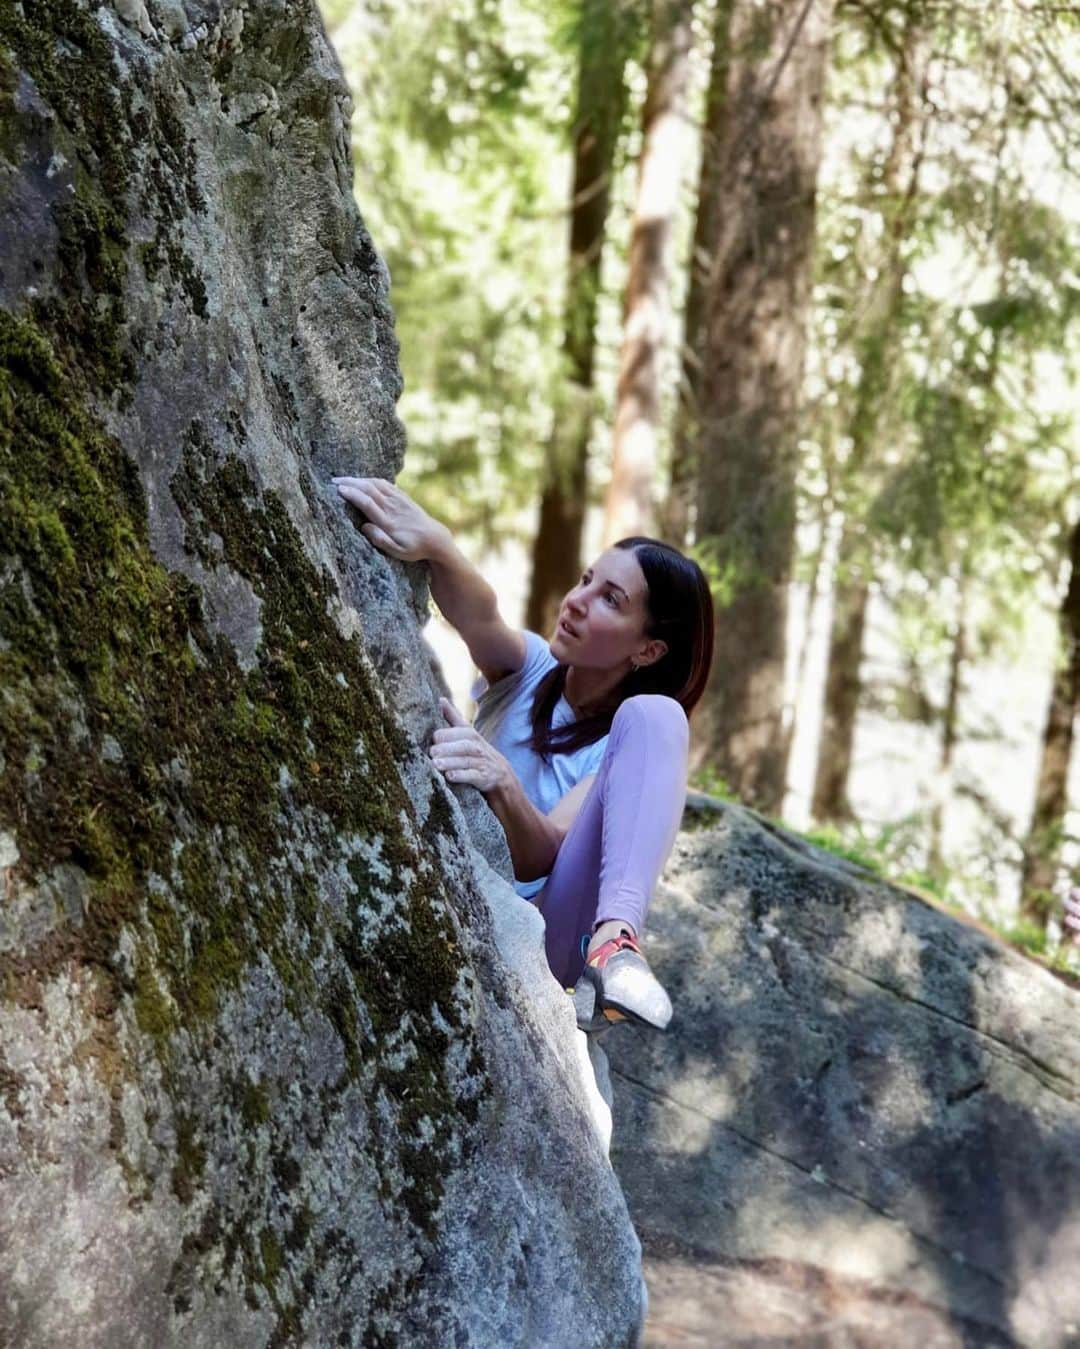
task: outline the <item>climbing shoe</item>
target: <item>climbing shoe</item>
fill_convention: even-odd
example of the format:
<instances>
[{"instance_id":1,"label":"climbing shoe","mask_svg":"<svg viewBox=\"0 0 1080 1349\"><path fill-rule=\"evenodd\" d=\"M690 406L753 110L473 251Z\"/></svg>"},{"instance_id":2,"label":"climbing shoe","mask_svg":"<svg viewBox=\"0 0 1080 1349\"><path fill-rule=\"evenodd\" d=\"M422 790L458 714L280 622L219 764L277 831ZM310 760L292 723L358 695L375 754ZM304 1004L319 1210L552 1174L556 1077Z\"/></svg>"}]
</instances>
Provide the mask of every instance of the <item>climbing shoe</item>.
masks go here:
<instances>
[{"instance_id":1,"label":"climbing shoe","mask_svg":"<svg viewBox=\"0 0 1080 1349\"><path fill-rule=\"evenodd\" d=\"M578 1028L593 1033L625 1019L658 1030L666 1029L672 1014L672 1006L667 993L653 974L635 939L625 933L604 942L589 958L572 992Z\"/></svg>"}]
</instances>

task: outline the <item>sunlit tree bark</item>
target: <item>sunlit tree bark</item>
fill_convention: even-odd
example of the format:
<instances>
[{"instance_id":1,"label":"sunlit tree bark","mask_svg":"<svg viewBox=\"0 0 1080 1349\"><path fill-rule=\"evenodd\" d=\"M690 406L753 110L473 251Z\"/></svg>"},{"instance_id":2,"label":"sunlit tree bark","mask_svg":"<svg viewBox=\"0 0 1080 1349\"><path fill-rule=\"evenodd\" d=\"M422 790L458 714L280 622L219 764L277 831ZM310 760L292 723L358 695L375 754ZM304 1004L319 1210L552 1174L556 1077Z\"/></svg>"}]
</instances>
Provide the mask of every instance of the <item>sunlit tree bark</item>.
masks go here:
<instances>
[{"instance_id":1,"label":"sunlit tree bark","mask_svg":"<svg viewBox=\"0 0 1080 1349\"><path fill-rule=\"evenodd\" d=\"M669 252L687 136L686 101L692 43L692 0L655 0L647 88L642 117L642 146L632 226L624 307L624 331L620 357L613 430L611 479L605 503L604 546L628 534L654 533L661 367L669 313Z\"/></svg>"},{"instance_id":2,"label":"sunlit tree bark","mask_svg":"<svg viewBox=\"0 0 1080 1349\"><path fill-rule=\"evenodd\" d=\"M815 219L815 189L821 154L822 107L833 0L805 0L800 4L737 0L732 9L727 118L721 143L717 243L709 283L703 381L697 541L715 569L719 606L714 672L698 718L703 723L694 753L698 762L706 758L741 797L767 809L779 809L784 783L782 712L787 592L793 554L796 448Z\"/></svg>"},{"instance_id":3,"label":"sunlit tree bark","mask_svg":"<svg viewBox=\"0 0 1080 1349\"><path fill-rule=\"evenodd\" d=\"M863 578L853 583L851 579L835 588L825 689L825 702L812 803L814 818L841 821L853 818L847 788L853 751L855 723L861 689L860 670L865 621L870 595L869 586Z\"/></svg>"},{"instance_id":4,"label":"sunlit tree bark","mask_svg":"<svg viewBox=\"0 0 1080 1349\"><path fill-rule=\"evenodd\" d=\"M579 577L586 500L588 446L593 410L593 375L597 302L610 197L612 167L625 101L624 67L630 28L620 0L585 0L582 15L570 217L569 263L564 336L566 379L562 397L557 400L556 423L549 447L546 477L542 493L525 621L527 627L545 634L554 626L561 598Z\"/></svg>"},{"instance_id":5,"label":"sunlit tree bark","mask_svg":"<svg viewBox=\"0 0 1080 1349\"><path fill-rule=\"evenodd\" d=\"M918 203L918 187L928 124L927 77L929 49L925 28L913 18L896 57L892 141L881 171L882 212L886 225L883 244L875 264L876 278L865 299L865 315L856 342L860 371L850 422L850 444L842 476L849 485L856 483L887 437L889 396L900 340L905 266L904 247ZM814 818L840 821L852 818L847 786L854 747L855 725L861 690L860 671L863 639L874 559L872 544L859 511L846 511L838 546L822 725L812 804Z\"/></svg>"},{"instance_id":6,"label":"sunlit tree bark","mask_svg":"<svg viewBox=\"0 0 1080 1349\"><path fill-rule=\"evenodd\" d=\"M940 874L944 865L943 842L945 814L952 790L953 766L959 727L959 710L964 670L968 659L968 577L960 574L955 621L952 634L948 682L945 704L942 710L941 746L930 820L930 836L928 852L928 870L933 874Z\"/></svg>"},{"instance_id":7,"label":"sunlit tree bark","mask_svg":"<svg viewBox=\"0 0 1080 1349\"><path fill-rule=\"evenodd\" d=\"M831 537L831 496L826 492L818 502L813 526L817 537L809 553L806 583L805 622L796 655L791 697L792 712L786 722L783 752L785 766L790 764L797 729L796 710L801 702L814 634L814 625L820 599L827 557L835 553L835 543Z\"/></svg>"},{"instance_id":8,"label":"sunlit tree bark","mask_svg":"<svg viewBox=\"0 0 1080 1349\"><path fill-rule=\"evenodd\" d=\"M1069 583L1059 611L1060 650L1054 676L1045 726L1032 822L1025 848L1022 878L1021 916L1045 928L1049 914L1053 885L1060 859L1060 846L1068 804L1067 787L1075 722L1080 703L1080 520L1071 533Z\"/></svg>"},{"instance_id":9,"label":"sunlit tree bark","mask_svg":"<svg viewBox=\"0 0 1080 1349\"><path fill-rule=\"evenodd\" d=\"M673 428L669 486L661 507L659 529L662 537L678 548L686 547L692 522L696 485L706 308L710 271L715 254L719 224L720 152L726 124L732 0L717 0L713 25L712 48L698 178L694 232L690 256L687 294L684 308L680 380Z\"/></svg>"}]
</instances>

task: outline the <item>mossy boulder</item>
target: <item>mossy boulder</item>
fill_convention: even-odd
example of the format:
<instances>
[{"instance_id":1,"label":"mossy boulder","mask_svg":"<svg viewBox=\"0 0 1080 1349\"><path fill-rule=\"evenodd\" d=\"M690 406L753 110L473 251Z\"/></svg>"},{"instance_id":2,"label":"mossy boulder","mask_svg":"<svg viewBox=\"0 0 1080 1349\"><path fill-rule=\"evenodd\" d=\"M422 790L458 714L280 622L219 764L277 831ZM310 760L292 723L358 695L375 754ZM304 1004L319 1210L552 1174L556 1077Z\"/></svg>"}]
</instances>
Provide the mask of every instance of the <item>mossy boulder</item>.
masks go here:
<instances>
[{"instance_id":1,"label":"mossy boulder","mask_svg":"<svg viewBox=\"0 0 1080 1349\"><path fill-rule=\"evenodd\" d=\"M394 405L401 387L386 274L351 197L348 96L314 6L304 0L115 0L0 1L0 1171L0 1341L19 1345L152 1345L627 1343L640 1318L639 1250L593 1118L594 1092L565 997L546 973L536 918L513 894L502 831L473 790L450 791L425 758L443 684L419 633L427 608L425 568L391 564L359 535L328 479L335 472L395 476L405 449Z\"/></svg>"}]
</instances>

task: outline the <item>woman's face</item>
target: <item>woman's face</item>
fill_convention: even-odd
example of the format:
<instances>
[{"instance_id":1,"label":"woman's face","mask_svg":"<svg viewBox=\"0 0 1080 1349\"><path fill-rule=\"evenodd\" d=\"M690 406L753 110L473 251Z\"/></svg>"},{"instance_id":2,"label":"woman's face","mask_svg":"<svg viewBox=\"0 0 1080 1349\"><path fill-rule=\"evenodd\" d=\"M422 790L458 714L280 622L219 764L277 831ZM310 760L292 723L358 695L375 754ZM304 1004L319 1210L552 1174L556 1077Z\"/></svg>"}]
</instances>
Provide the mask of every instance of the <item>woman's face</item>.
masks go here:
<instances>
[{"instance_id":1,"label":"woman's face","mask_svg":"<svg viewBox=\"0 0 1080 1349\"><path fill-rule=\"evenodd\" d=\"M647 587L644 575L632 549L609 548L584 571L578 583L564 598L554 633L549 643L552 653L560 662L582 668L611 669L630 665L631 659L644 662L667 649L664 643L647 637L644 630L647 618Z\"/></svg>"}]
</instances>

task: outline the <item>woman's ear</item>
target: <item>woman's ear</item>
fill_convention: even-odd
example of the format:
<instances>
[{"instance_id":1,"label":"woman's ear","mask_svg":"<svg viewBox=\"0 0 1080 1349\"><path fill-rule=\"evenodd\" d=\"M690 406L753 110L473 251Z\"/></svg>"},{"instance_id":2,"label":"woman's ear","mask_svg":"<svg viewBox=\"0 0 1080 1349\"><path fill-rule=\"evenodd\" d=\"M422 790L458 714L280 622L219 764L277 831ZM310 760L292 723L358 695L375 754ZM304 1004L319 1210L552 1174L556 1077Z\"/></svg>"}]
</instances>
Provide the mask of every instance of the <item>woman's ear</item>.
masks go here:
<instances>
[{"instance_id":1,"label":"woman's ear","mask_svg":"<svg viewBox=\"0 0 1080 1349\"><path fill-rule=\"evenodd\" d=\"M638 666L642 667L654 664L658 661L667 653L668 649L667 643L660 639L651 639L637 662Z\"/></svg>"}]
</instances>

